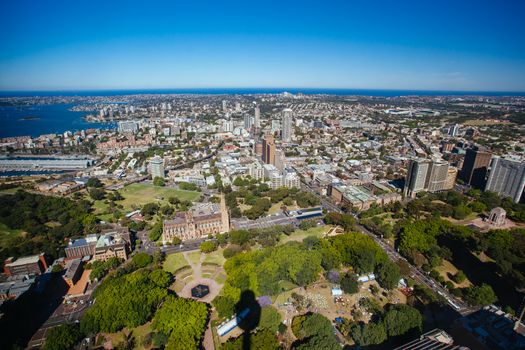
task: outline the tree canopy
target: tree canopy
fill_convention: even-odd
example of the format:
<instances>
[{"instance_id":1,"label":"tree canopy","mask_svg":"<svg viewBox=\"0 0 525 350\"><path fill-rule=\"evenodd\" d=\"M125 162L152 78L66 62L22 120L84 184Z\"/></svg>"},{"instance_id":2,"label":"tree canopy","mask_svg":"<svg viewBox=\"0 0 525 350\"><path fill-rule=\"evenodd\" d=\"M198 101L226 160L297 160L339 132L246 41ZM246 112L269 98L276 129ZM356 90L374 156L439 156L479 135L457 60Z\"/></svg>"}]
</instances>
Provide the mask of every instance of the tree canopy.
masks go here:
<instances>
[{"instance_id":1,"label":"tree canopy","mask_svg":"<svg viewBox=\"0 0 525 350\"><path fill-rule=\"evenodd\" d=\"M153 328L158 331L168 336L168 341L165 349L178 349L182 350L199 348L200 342L206 328L208 312L207 304L191 300L172 296L168 296L160 308L156 311L153 323Z\"/></svg>"},{"instance_id":2,"label":"tree canopy","mask_svg":"<svg viewBox=\"0 0 525 350\"><path fill-rule=\"evenodd\" d=\"M94 294L96 301L93 306L86 311L81 321L81 328L84 333L95 333L100 331L107 332L115 332L120 330L125 327L132 328L143 324L149 320L159 305L167 297L168 292L167 288L170 282L171 278L169 273L161 270L139 270L132 273L106 280L96 289Z\"/></svg>"},{"instance_id":3,"label":"tree canopy","mask_svg":"<svg viewBox=\"0 0 525 350\"><path fill-rule=\"evenodd\" d=\"M51 328L47 334L46 333L46 338L43 346L43 350L68 350L74 348L75 345L82 337L78 324L64 324Z\"/></svg>"}]
</instances>

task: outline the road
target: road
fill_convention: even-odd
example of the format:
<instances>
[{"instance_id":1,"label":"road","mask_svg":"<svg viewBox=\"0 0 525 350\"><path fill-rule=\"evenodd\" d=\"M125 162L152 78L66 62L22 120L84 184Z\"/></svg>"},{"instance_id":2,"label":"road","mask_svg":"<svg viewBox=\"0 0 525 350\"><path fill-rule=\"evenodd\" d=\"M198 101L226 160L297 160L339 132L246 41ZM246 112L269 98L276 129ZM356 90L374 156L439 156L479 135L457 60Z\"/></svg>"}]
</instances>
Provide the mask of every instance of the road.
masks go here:
<instances>
[{"instance_id":1,"label":"road","mask_svg":"<svg viewBox=\"0 0 525 350\"><path fill-rule=\"evenodd\" d=\"M411 264L394 249L388 242L377 236L361 225L356 222L356 227L358 230L372 238L387 254L390 259L395 262L399 260L404 260L410 268L412 278L417 282L437 292L440 296L444 298L451 307L459 313L464 316L478 310L478 307L471 307L449 293L447 289L443 287L437 282L417 267ZM330 211L340 213L344 213L340 208L325 197L318 194L309 184L302 182L302 189L307 191L313 194L320 200L323 207Z\"/></svg>"}]
</instances>

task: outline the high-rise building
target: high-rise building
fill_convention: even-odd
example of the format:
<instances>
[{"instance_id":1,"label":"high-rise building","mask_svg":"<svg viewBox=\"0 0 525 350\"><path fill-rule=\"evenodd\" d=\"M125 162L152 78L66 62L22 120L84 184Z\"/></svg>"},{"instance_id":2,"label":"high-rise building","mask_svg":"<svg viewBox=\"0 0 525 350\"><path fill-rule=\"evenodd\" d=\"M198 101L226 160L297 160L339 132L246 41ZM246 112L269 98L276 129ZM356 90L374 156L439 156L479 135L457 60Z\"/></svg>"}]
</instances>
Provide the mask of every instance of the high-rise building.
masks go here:
<instances>
[{"instance_id":1,"label":"high-rise building","mask_svg":"<svg viewBox=\"0 0 525 350\"><path fill-rule=\"evenodd\" d=\"M490 164L485 190L495 192L504 197L510 197L514 202L518 203L522 196L525 185L525 162L502 158L494 155Z\"/></svg>"},{"instance_id":2,"label":"high-rise building","mask_svg":"<svg viewBox=\"0 0 525 350\"><path fill-rule=\"evenodd\" d=\"M417 193L426 189L426 180L428 172L431 162L427 159L417 159L415 160L411 160L409 166L404 188L404 195L410 197L415 197Z\"/></svg>"},{"instance_id":3,"label":"high-rise building","mask_svg":"<svg viewBox=\"0 0 525 350\"><path fill-rule=\"evenodd\" d=\"M491 153L485 151L477 147L472 147L474 148L467 149L462 168L459 177L461 180L475 188L482 189L485 187L485 181L486 177L487 169L490 163L492 157Z\"/></svg>"},{"instance_id":4,"label":"high-rise building","mask_svg":"<svg viewBox=\"0 0 525 350\"><path fill-rule=\"evenodd\" d=\"M276 168L280 171L283 171L285 166L285 152L281 149L277 149L275 152L275 160L274 164Z\"/></svg>"},{"instance_id":5,"label":"high-rise building","mask_svg":"<svg viewBox=\"0 0 525 350\"><path fill-rule=\"evenodd\" d=\"M448 169L447 176L444 187L444 190L449 190L453 189L456 182L457 175L458 173L458 169L455 167L449 167Z\"/></svg>"},{"instance_id":6,"label":"high-rise building","mask_svg":"<svg viewBox=\"0 0 525 350\"><path fill-rule=\"evenodd\" d=\"M276 149L274 140L273 136L269 135L267 135L263 138L262 145L262 161L265 163L274 165L275 163L275 159Z\"/></svg>"},{"instance_id":7,"label":"high-rise building","mask_svg":"<svg viewBox=\"0 0 525 350\"><path fill-rule=\"evenodd\" d=\"M414 198L418 192L426 191L431 192L437 192L452 188L454 184L455 177L452 172L449 172L449 164L441 160L415 159L410 161L410 163L404 189L404 195L410 197Z\"/></svg>"},{"instance_id":8,"label":"high-rise building","mask_svg":"<svg viewBox=\"0 0 525 350\"><path fill-rule=\"evenodd\" d=\"M257 105L255 108L254 115L254 125L256 129L259 129L261 127L260 120L260 109Z\"/></svg>"},{"instance_id":9,"label":"high-rise building","mask_svg":"<svg viewBox=\"0 0 525 350\"><path fill-rule=\"evenodd\" d=\"M153 180L157 177L159 177L163 179L165 178L164 169L164 163L163 158L159 157L160 156L155 156L149 161L150 165L150 172Z\"/></svg>"},{"instance_id":10,"label":"high-rise building","mask_svg":"<svg viewBox=\"0 0 525 350\"><path fill-rule=\"evenodd\" d=\"M449 164L445 162L432 162L429 170L428 177L426 185L427 191L432 192L436 192L444 190L447 179L448 173Z\"/></svg>"},{"instance_id":11,"label":"high-rise building","mask_svg":"<svg viewBox=\"0 0 525 350\"><path fill-rule=\"evenodd\" d=\"M234 128L234 122L231 120L226 120L223 125L223 131L226 132L233 132Z\"/></svg>"},{"instance_id":12,"label":"high-rise building","mask_svg":"<svg viewBox=\"0 0 525 350\"><path fill-rule=\"evenodd\" d=\"M246 114L244 117L244 128L247 130L251 130L252 127L254 123L254 118L250 115Z\"/></svg>"},{"instance_id":13,"label":"high-rise building","mask_svg":"<svg viewBox=\"0 0 525 350\"><path fill-rule=\"evenodd\" d=\"M456 137L459 133L459 125L457 124L453 124L448 127L448 135L454 137Z\"/></svg>"},{"instance_id":14,"label":"high-rise building","mask_svg":"<svg viewBox=\"0 0 525 350\"><path fill-rule=\"evenodd\" d=\"M252 178L257 180L262 179L264 179L264 169L261 164L257 161L254 162L248 165L248 173Z\"/></svg>"},{"instance_id":15,"label":"high-rise building","mask_svg":"<svg viewBox=\"0 0 525 350\"><path fill-rule=\"evenodd\" d=\"M271 132L272 134L279 131L280 133L281 129L281 124L279 120L272 120L271 125Z\"/></svg>"},{"instance_id":16,"label":"high-rise building","mask_svg":"<svg viewBox=\"0 0 525 350\"><path fill-rule=\"evenodd\" d=\"M283 110L282 115L282 138L283 142L291 142L292 136L292 117L293 111L288 108Z\"/></svg>"},{"instance_id":17,"label":"high-rise building","mask_svg":"<svg viewBox=\"0 0 525 350\"><path fill-rule=\"evenodd\" d=\"M227 111L227 102L226 100L222 100L222 109L225 114Z\"/></svg>"}]
</instances>

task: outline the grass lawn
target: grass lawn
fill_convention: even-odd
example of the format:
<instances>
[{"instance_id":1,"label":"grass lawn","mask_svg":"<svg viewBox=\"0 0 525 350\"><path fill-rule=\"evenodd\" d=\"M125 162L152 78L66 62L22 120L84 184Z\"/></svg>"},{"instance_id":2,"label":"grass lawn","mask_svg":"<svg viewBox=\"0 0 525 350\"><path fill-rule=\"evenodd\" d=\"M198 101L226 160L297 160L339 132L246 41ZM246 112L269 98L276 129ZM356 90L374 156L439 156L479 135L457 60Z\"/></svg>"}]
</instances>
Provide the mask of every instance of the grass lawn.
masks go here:
<instances>
[{"instance_id":1,"label":"grass lawn","mask_svg":"<svg viewBox=\"0 0 525 350\"><path fill-rule=\"evenodd\" d=\"M282 281L279 281L279 286L282 290L287 291L297 288L298 286L293 283L289 281L284 280L280 280Z\"/></svg>"},{"instance_id":2,"label":"grass lawn","mask_svg":"<svg viewBox=\"0 0 525 350\"><path fill-rule=\"evenodd\" d=\"M119 344L125 341L125 335L123 331L124 330L114 333L104 333L105 338L111 341L111 342L113 346L114 347Z\"/></svg>"},{"instance_id":3,"label":"grass lawn","mask_svg":"<svg viewBox=\"0 0 525 350\"><path fill-rule=\"evenodd\" d=\"M119 191L125 200L117 202L124 206L124 208L132 208L132 205L138 205L140 206L150 202L158 202L167 203L169 197L176 197L181 200L195 201L201 196L201 192L180 190L166 187L155 186L148 184L139 184L135 183L124 187L124 188Z\"/></svg>"},{"instance_id":4,"label":"grass lawn","mask_svg":"<svg viewBox=\"0 0 525 350\"><path fill-rule=\"evenodd\" d=\"M288 301L291 297L292 291L290 290L282 293L281 293L275 298L274 303L277 304L283 304Z\"/></svg>"},{"instance_id":5,"label":"grass lawn","mask_svg":"<svg viewBox=\"0 0 525 350\"><path fill-rule=\"evenodd\" d=\"M180 293L183 289L185 285L186 284L182 281L178 279L176 279L172 286L169 288L175 291L176 293Z\"/></svg>"},{"instance_id":6,"label":"grass lawn","mask_svg":"<svg viewBox=\"0 0 525 350\"><path fill-rule=\"evenodd\" d=\"M296 230L289 236L283 234L279 243L280 244L284 244L290 241L301 241L305 238L309 236L314 236L320 238L327 232L331 229L332 225L322 225L324 226L319 226L311 228L305 231L303 230Z\"/></svg>"},{"instance_id":7,"label":"grass lawn","mask_svg":"<svg viewBox=\"0 0 525 350\"><path fill-rule=\"evenodd\" d=\"M250 209L252 206L244 204L238 204L239 208L241 211L242 212L243 212Z\"/></svg>"},{"instance_id":8,"label":"grass lawn","mask_svg":"<svg viewBox=\"0 0 525 350\"><path fill-rule=\"evenodd\" d=\"M223 256L223 248L220 248L215 251L205 255L204 263L213 263L222 266L226 260Z\"/></svg>"},{"instance_id":9,"label":"grass lawn","mask_svg":"<svg viewBox=\"0 0 525 350\"><path fill-rule=\"evenodd\" d=\"M199 251L191 251L193 252L189 252L187 255L189 259L192 264L196 265L199 263L201 255L201 252Z\"/></svg>"},{"instance_id":10,"label":"grass lawn","mask_svg":"<svg viewBox=\"0 0 525 350\"><path fill-rule=\"evenodd\" d=\"M1 223L0 224L0 246L5 247L9 244L6 244L11 240L21 235L23 231L21 230L8 228L5 224Z\"/></svg>"},{"instance_id":11,"label":"grass lawn","mask_svg":"<svg viewBox=\"0 0 525 350\"><path fill-rule=\"evenodd\" d=\"M189 266L189 264L185 258L182 253L175 253L167 256L165 262L164 260L163 269L169 272L174 272L185 266Z\"/></svg>"},{"instance_id":12,"label":"grass lawn","mask_svg":"<svg viewBox=\"0 0 525 350\"><path fill-rule=\"evenodd\" d=\"M227 278L227 277L224 273L220 273L215 277L215 281L219 284L224 284Z\"/></svg>"},{"instance_id":13,"label":"grass lawn","mask_svg":"<svg viewBox=\"0 0 525 350\"><path fill-rule=\"evenodd\" d=\"M148 322L143 325L137 327L133 329L133 336L135 339L135 349L147 349L151 347L145 347L143 346L143 342L146 336L152 331L151 328L151 322Z\"/></svg>"},{"instance_id":14,"label":"grass lawn","mask_svg":"<svg viewBox=\"0 0 525 350\"><path fill-rule=\"evenodd\" d=\"M201 192L180 190L166 187L155 186L148 184L139 184L135 183L125 187L118 192L125 198L121 201L116 202L124 207L124 212L129 212L133 210L138 209L147 203L155 202L161 205L168 203L168 199L171 197L176 197L182 200L195 201L199 199L201 195ZM109 206L103 201L95 201L93 206L96 214L106 214Z\"/></svg>"},{"instance_id":15,"label":"grass lawn","mask_svg":"<svg viewBox=\"0 0 525 350\"><path fill-rule=\"evenodd\" d=\"M15 188L3 189L5 190L0 190L0 195L7 194L15 194L18 190L23 189L20 187L13 187Z\"/></svg>"},{"instance_id":16,"label":"grass lawn","mask_svg":"<svg viewBox=\"0 0 525 350\"><path fill-rule=\"evenodd\" d=\"M467 287L471 285L471 283L468 279L468 278L464 281L462 283L458 284L453 281L448 277L448 273L454 274L457 273L458 269L450 262L446 260L443 260L442 266L436 267L436 269L445 280L446 281L451 281L456 287L460 287L462 288Z\"/></svg>"}]
</instances>

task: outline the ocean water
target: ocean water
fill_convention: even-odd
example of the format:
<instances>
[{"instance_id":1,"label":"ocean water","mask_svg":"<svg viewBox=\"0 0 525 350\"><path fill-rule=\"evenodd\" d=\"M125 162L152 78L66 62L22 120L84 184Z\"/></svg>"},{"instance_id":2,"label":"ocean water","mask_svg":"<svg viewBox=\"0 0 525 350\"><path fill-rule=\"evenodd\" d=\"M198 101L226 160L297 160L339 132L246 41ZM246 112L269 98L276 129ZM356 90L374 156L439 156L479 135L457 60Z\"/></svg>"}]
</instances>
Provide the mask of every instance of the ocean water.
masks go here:
<instances>
[{"instance_id":1,"label":"ocean water","mask_svg":"<svg viewBox=\"0 0 525 350\"><path fill-rule=\"evenodd\" d=\"M0 137L25 136L38 136L43 134L58 133L62 133L68 130L72 132L84 129L93 128L109 129L115 127L114 124L106 123L91 123L83 120L83 116L89 113L84 112L78 112L68 110L74 105L70 104L54 104L50 105L14 106L0 106Z\"/></svg>"},{"instance_id":2,"label":"ocean water","mask_svg":"<svg viewBox=\"0 0 525 350\"><path fill-rule=\"evenodd\" d=\"M189 88L185 89L181 88L175 89L131 89L109 90L91 90L47 91L0 91L0 97L26 96L110 96L140 94L261 94L268 93L275 94L285 92L311 94L348 95L369 96L383 96L388 97L414 95L429 96L456 96L469 95L492 96L525 96L525 92L485 91L470 91L404 90L370 89L341 89L319 88L295 88L291 87L289 88Z\"/></svg>"}]
</instances>

